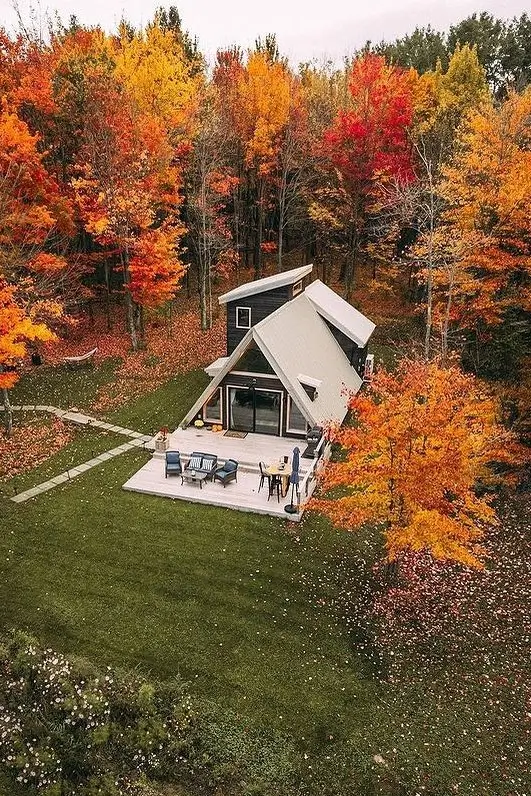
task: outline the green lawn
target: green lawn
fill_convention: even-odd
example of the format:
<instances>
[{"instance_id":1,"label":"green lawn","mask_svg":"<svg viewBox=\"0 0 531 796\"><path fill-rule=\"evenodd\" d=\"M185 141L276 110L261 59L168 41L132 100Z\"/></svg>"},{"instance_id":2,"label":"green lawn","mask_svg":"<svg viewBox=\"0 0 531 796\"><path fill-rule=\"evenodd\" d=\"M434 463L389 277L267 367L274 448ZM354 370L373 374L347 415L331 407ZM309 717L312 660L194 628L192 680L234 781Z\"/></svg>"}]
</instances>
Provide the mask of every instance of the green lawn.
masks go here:
<instances>
[{"instance_id":1,"label":"green lawn","mask_svg":"<svg viewBox=\"0 0 531 796\"><path fill-rule=\"evenodd\" d=\"M65 366L52 367L44 366L36 368L20 380L10 393L12 404L37 404L52 405L66 409L75 405L81 409L88 409L91 403L95 399L98 389L112 379L118 360L107 359L97 367L90 366L74 368L69 368Z\"/></svg>"},{"instance_id":2,"label":"green lawn","mask_svg":"<svg viewBox=\"0 0 531 796\"><path fill-rule=\"evenodd\" d=\"M194 692L240 711L247 719L285 730L310 744L364 727L378 692L363 661L352 656L345 629L335 620L328 604L335 594L345 560L351 560L354 568L364 540L355 534L337 533L313 516L297 528L272 518L124 492L120 487L150 455L140 450L125 454L21 506L3 500L0 545L0 593L3 626L27 628L58 649L83 655L101 663L140 668L162 678L179 672L190 681ZM152 430L162 425L175 425L206 382L203 372L195 372L181 377L113 414L113 419L134 428ZM75 455L67 448L27 477L33 484L65 468L65 460ZM71 444L82 458L94 443L95 430ZM59 394L59 379L52 381L54 393Z\"/></svg>"},{"instance_id":3,"label":"green lawn","mask_svg":"<svg viewBox=\"0 0 531 796\"><path fill-rule=\"evenodd\" d=\"M27 627L59 649L81 654L103 663L138 667L164 677L179 672L192 682L195 691L271 724L304 735L327 732L336 736L346 722L365 722L375 690L352 660L345 634L330 617L327 607L315 603L316 585L321 581L323 595L334 588L331 560L351 554L354 536L331 533L312 519L299 532L298 540L287 523L254 515L123 492L120 486L148 457L140 451L125 455L23 505L5 504L1 552L3 625Z\"/></svg>"},{"instance_id":4,"label":"green lawn","mask_svg":"<svg viewBox=\"0 0 531 796\"><path fill-rule=\"evenodd\" d=\"M12 405L31 404L53 405L65 409L75 406L84 411L90 412L92 404L100 387L111 380L117 363L111 360L107 360L97 368L87 367L74 370L64 367L36 369L22 379L10 393ZM106 415L107 419L117 424L146 433L154 433L162 427L175 428L209 381L202 369L185 374L179 375L167 383L147 394ZM17 423L18 413L14 416Z\"/></svg>"},{"instance_id":5,"label":"green lawn","mask_svg":"<svg viewBox=\"0 0 531 796\"><path fill-rule=\"evenodd\" d=\"M109 420L125 427L147 433L154 433L165 426L171 429L176 428L188 410L208 383L209 379L202 369L178 376L150 393L109 414Z\"/></svg>"}]
</instances>

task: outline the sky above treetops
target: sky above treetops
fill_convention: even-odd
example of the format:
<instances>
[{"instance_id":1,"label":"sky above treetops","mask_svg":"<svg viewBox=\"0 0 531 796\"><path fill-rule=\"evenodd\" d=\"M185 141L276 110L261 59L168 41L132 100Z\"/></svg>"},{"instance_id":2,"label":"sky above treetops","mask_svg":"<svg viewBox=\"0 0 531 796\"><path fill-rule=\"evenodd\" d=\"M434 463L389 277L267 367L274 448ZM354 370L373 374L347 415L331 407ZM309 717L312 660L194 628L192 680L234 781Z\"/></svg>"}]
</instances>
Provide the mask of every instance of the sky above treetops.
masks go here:
<instances>
[{"instance_id":1,"label":"sky above treetops","mask_svg":"<svg viewBox=\"0 0 531 796\"><path fill-rule=\"evenodd\" d=\"M370 4L348 0L270 0L266 3L255 3L244 0L181 0L173 3L178 7L185 29L198 38L200 48L210 60L218 48L238 44L244 48L253 46L256 38L267 33L276 33L281 52L288 55L294 65L302 61L331 59L336 62L349 55L369 39L375 42L385 39L389 41L428 24L437 29L444 30L475 12L487 11L498 17L510 18L529 9L526 0L483 0L478 4L478 0L408 0L373 0ZM154 0L42 0L38 4L29 0L19 0L18 5L24 21L30 20L30 6L34 4L37 23L45 24L46 15L52 15L56 10L65 23L71 14L76 14L81 23L92 25L99 24L107 30L114 29L123 15L137 27L149 21L158 6L172 4ZM0 24L12 31L17 27L17 16L12 0L0 0Z\"/></svg>"}]
</instances>

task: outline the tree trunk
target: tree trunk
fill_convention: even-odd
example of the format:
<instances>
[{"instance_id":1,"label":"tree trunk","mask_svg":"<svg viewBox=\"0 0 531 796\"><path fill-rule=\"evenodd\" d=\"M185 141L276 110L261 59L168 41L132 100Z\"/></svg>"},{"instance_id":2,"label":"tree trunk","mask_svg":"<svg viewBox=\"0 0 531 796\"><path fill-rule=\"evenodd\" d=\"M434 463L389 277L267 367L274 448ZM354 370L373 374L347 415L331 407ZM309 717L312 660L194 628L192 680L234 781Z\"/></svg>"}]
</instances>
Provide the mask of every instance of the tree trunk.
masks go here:
<instances>
[{"instance_id":1,"label":"tree trunk","mask_svg":"<svg viewBox=\"0 0 531 796\"><path fill-rule=\"evenodd\" d=\"M125 250L120 254L122 265L124 281L126 307L127 323L131 339L132 348L135 352L139 350L143 335L143 315L142 308L133 299L130 290L130 279L128 250L126 245Z\"/></svg>"},{"instance_id":2,"label":"tree trunk","mask_svg":"<svg viewBox=\"0 0 531 796\"><path fill-rule=\"evenodd\" d=\"M198 256L198 284L200 308L201 329L204 331L209 328L208 313L207 279L209 267L209 263L208 250L209 246L206 214L205 210L206 206L206 199L205 180L201 180L200 197L200 201L201 213L199 238L197 250Z\"/></svg>"},{"instance_id":3,"label":"tree trunk","mask_svg":"<svg viewBox=\"0 0 531 796\"><path fill-rule=\"evenodd\" d=\"M202 265L200 265L199 291L200 307L200 311L201 329L204 331L208 329L207 304L207 295L206 276Z\"/></svg>"},{"instance_id":4,"label":"tree trunk","mask_svg":"<svg viewBox=\"0 0 531 796\"><path fill-rule=\"evenodd\" d=\"M343 270L345 286L345 292L346 300L350 301L354 283L355 265L357 260L358 250L358 235L356 231L352 231L349 249L346 257Z\"/></svg>"},{"instance_id":5,"label":"tree trunk","mask_svg":"<svg viewBox=\"0 0 531 796\"><path fill-rule=\"evenodd\" d=\"M424 353L426 362L429 361L432 330L433 292L433 251L434 235L435 213L434 190L432 174L432 166L431 161L427 161L427 167L429 190L429 230L428 253L428 273L427 284L426 307L426 326L424 346Z\"/></svg>"},{"instance_id":6,"label":"tree trunk","mask_svg":"<svg viewBox=\"0 0 531 796\"><path fill-rule=\"evenodd\" d=\"M255 243L254 266L254 278L258 279L262 277L262 250L261 246L262 242L264 214L263 211L263 180L259 180L256 201L256 228Z\"/></svg>"},{"instance_id":7,"label":"tree trunk","mask_svg":"<svg viewBox=\"0 0 531 796\"><path fill-rule=\"evenodd\" d=\"M445 312L441 332L441 350L442 364L446 365L448 350L448 337L451 309L453 298L453 292L454 274L452 269L450 274L447 298Z\"/></svg>"},{"instance_id":8,"label":"tree trunk","mask_svg":"<svg viewBox=\"0 0 531 796\"><path fill-rule=\"evenodd\" d=\"M13 424L13 418L11 406L9 396L9 392L7 388L3 388L2 393L3 393L4 411L4 420L7 437L10 438L12 434Z\"/></svg>"},{"instance_id":9,"label":"tree trunk","mask_svg":"<svg viewBox=\"0 0 531 796\"><path fill-rule=\"evenodd\" d=\"M133 351L138 351L139 348L138 339L135 321L135 309L133 300L128 289L126 289L125 297L126 305L127 322L128 328L130 334L132 347Z\"/></svg>"},{"instance_id":10,"label":"tree trunk","mask_svg":"<svg viewBox=\"0 0 531 796\"><path fill-rule=\"evenodd\" d=\"M112 324L110 306L110 269L109 265L108 260L105 260L104 265L104 272L106 291L106 315L107 327L108 331L112 331Z\"/></svg>"}]
</instances>

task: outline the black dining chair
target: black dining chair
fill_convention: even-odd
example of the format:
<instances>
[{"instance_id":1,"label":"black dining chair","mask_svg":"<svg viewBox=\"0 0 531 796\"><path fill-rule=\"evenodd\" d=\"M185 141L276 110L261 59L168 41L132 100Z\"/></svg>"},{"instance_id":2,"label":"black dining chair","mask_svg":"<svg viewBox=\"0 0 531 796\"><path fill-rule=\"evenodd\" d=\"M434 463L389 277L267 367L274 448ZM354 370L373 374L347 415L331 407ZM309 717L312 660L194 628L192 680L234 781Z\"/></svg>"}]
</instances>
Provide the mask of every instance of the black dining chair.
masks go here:
<instances>
[{"instance_id":1,"label":"black dining chair","mask_svg":"<svg viewBox=\"0 0 531 796\"><path fill-rule=\"evenodd\" d=\"M277 496L277 501L280 502L280 500L282 489L282 478L278 475L269 476L269 488L268 501L275 492Z\"/></svg>"},{"instance_id":2,"label":"black dining chair","mask_svg":"<svg viewBox=\"0 0 531 796\"><path fill-rule=\"evenodd\" d=\"M267 479L268 483L268 492L270 489L270 483L271 477L266 471L268 466L263 462L259 462L260 476L260 481L258 491L259 492L264 485L264 483Z\"/></svg>"}]
</instances>

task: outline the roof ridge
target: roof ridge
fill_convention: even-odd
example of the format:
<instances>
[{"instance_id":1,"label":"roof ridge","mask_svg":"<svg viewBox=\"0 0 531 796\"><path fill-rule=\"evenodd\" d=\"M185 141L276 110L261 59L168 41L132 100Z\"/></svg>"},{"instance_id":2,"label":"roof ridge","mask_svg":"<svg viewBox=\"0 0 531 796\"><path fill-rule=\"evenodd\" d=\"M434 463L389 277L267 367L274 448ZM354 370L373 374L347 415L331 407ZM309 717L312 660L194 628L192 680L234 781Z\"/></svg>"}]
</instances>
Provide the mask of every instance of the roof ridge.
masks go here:
<instances>
[{"instance_id":1,"label":"roof ridge","mask_svg":"<svg viewBox=\"0 0 531 796\"><path fill-rule=\"evenodd\" d=\"M218 299L220 304L225 304L230 301L264 292L268 290L292 284L310 273L313 269L313 264L307 264L294 269L290 269L255 280L244 283L221 295Z\"/></svg>"}]
</instances>

